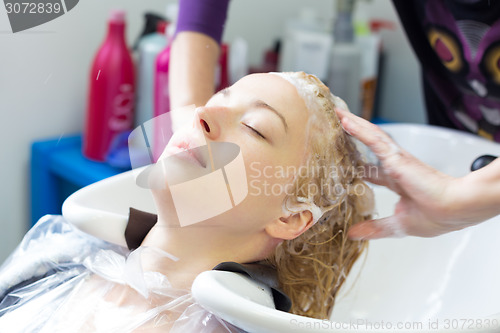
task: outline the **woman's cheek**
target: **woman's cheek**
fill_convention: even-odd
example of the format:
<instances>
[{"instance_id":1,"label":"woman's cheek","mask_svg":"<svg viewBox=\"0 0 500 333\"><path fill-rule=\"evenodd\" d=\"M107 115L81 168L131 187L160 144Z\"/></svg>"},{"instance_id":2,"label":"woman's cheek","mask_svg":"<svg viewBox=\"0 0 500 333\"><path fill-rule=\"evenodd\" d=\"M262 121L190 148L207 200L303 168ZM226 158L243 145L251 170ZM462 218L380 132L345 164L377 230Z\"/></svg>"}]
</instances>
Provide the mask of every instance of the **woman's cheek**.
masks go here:
<instances>
[{"instance_id":1,"label":"woman's cheek","mask_svg":"<svg viewBox=\"0 0 500 333\"><path fill-rule=\"evenodd\" d=\"M288 168L282 166L278 166L260 161L251 161L247 167L247 179L250 196L257 196L264 200L281 201L290 191L290 184L292 184L292 179L294 177L287 174Z\"/></svg>"}]
</instances>

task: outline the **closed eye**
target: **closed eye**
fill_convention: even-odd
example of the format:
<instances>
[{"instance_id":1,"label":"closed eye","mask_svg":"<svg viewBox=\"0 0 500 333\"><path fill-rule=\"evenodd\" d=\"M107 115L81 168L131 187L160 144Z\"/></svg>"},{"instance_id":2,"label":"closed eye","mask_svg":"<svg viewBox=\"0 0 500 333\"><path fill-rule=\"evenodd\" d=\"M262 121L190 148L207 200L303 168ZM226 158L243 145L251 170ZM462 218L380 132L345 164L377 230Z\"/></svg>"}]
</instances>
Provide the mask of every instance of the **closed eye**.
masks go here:
<instances>
[{"instance_id":1,"label":"closed eye","mask_svg":"<svg viewBox=\"0 0 500 333\"><path fill-rule=\"evenodd\" d=\"M254 128L244 123L242 124L249 129L255 134L261 138L265 140L266 140L266 137L263 135L258 131Z\"/></svg>"}]
</instances>

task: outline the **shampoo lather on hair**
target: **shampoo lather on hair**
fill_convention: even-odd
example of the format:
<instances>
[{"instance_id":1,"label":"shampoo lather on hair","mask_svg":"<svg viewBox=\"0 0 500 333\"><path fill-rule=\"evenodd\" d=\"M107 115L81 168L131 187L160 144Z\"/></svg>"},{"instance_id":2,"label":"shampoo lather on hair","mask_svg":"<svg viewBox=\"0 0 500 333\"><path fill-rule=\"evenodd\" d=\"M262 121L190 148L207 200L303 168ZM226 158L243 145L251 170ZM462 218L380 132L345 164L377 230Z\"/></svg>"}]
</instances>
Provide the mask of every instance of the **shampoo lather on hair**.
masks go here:
<instances>
[{"instance_id":1,"label":"shampoo lather on hair","mask_svg":"<svg viewBox=\"0 0 500 333\"><path fill-rule=\"evenodd\" d=\"M125 41L125 11L116 10L111 13L108 23L108 32L105 40L99 49L95 57L91 68L85 129L84 134L83 153L87 158L98 161L105 161L112 139L117 135L132 128L134 117L134 101L135 89L133 60Z\"/></svg>"}]
</instances>

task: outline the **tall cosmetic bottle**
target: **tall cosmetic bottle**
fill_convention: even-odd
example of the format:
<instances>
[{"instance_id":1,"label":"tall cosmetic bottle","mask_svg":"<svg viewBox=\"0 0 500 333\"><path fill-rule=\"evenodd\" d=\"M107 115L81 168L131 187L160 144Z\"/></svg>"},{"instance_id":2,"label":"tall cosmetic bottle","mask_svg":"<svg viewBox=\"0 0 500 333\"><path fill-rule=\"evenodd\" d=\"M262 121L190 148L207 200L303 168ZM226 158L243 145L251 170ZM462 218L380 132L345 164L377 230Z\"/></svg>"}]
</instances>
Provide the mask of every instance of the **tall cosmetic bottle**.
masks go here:
<instances>
[{"instance_id":1,"label":"tall cosmetic bottle","mask_svg":"<svg viewBox=\"0 0 500 333\"><path fill-rule=\"evenodd\" d=\"M138 54L139 52L137 70L137 99L135 115L134 127L139 126L154 117L154 95L156 64L156 60L159 53L164 50L167 44L167 39L165 36L167 24L166 22L159 22L157 26L157 32L149 34L141 38L138 44Z\"/></svg>"},{"instance_id":2,"label":"tall cosmetic bottle","mask_svg":"<svg viewBox=\"0 0 500 333\"><path fill-rule=\"evenodd\" d=\"M116 10L111 13L108 23L108 32L105 40L99 49L94 59L90 74L89 90L85 130L84 132L83 153L87 158L98 161L105 161L110 144L115 136L132 128L134 115L134 95L135 91L134 74L134 64L129 50L125 41L125 11Z\"/></svg>"},{"instance_id":3,"label":"tall cosmetic bottle","mask_svg":"<svg viewBox=\"0 0 500 333\"><path fill-rule=\"evenodd\" d=\"M359 47L355 42L354 31L352 17L355 0L338 0L337 18L335 22L334 31L334 41L332 51L328 81L328 85L334 94L343 99L347 104L351 112L357 115L361 113L361 51Z\"/></svg>"}]
</instances>

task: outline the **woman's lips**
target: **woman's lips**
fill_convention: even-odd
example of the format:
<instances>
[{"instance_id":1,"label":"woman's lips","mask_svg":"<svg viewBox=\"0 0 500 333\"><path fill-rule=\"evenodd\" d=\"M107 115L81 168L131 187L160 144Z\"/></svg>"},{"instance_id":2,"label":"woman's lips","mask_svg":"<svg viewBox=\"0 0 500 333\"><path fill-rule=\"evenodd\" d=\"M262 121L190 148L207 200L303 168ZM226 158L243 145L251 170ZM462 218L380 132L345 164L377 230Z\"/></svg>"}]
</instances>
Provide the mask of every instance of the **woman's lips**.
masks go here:
<instances>
[{"instance_id":1,"label":"woman's lips","mask_svg":"<svg viewBox=\"0 0 500 333\"><path fill-rule=\"evenodd\" d=\"M173 135L164 152L166 156L178 155L176 157L198 164L204 168L205 168L208 161L208 157L206 153L208 150L206 138L204 136L201 132L193 128L186 128L181 129Z\"/></svg>"},{"instance_id":2,"label":"woman's lips","mask_svg":"<svg viewBox=\"0 0 500 333\"><path fill-rule=\"evenodd\" d=\"M186 160L192 163L196 163L205 169L206 164L200 150L204 147L187 148L190 146L184 143L178 146L177 145L167 146L165 150L168 156L174 156L181 159Z\"/></svg>"}]
</instances>

